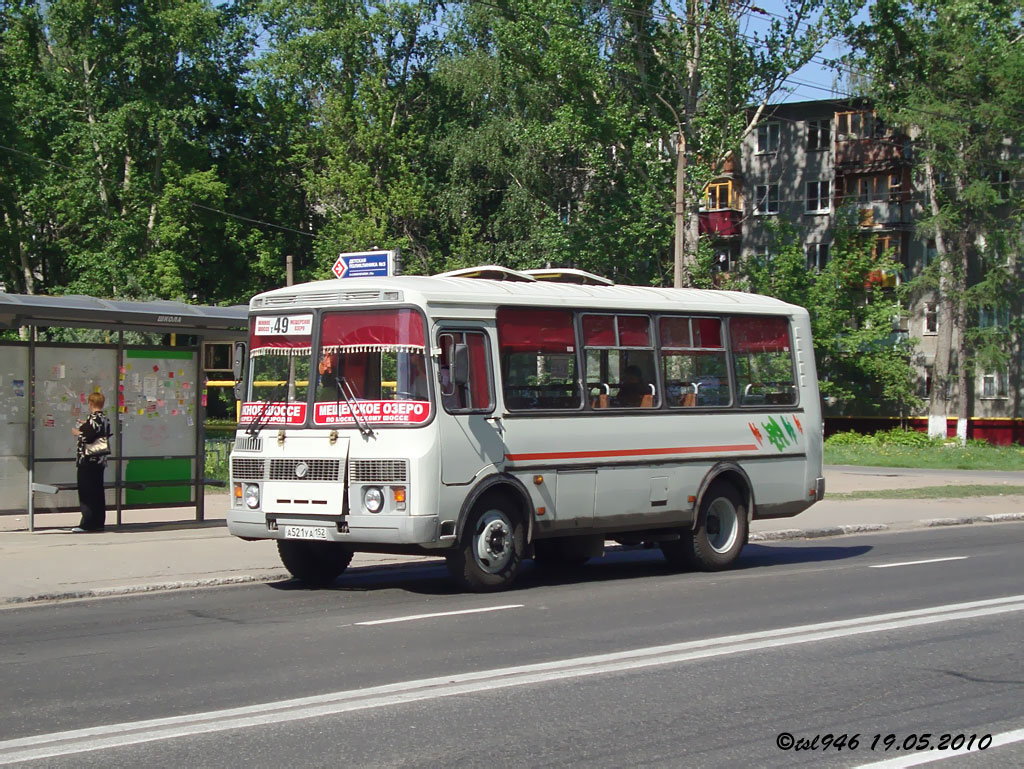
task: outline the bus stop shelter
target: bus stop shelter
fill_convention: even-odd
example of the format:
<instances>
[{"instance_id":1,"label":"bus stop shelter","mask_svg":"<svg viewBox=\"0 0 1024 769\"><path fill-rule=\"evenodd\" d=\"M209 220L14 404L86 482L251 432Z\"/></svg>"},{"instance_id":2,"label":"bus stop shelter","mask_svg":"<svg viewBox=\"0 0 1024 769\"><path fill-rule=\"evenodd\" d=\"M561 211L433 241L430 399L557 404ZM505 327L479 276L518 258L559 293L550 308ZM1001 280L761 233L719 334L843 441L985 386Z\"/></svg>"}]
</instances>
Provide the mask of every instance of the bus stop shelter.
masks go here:
<instances>
[{"instance_id":1,"label":"bus stop shelter","mask_svg":"<svg viewBox=\"0 0 1024 769\"><path fill-rule=\"evenodd\" d=\"M170 301L128 302L81 296L37 296L0 293L0 328L28 328L28 341L0 341L0 514L27 512L30 532L35 529L37 513L77 509L75 441L70 429L88 415L87 397L91 392L103 393L114 434L105 478L108 510L113 510L120 525L124 509L154 507L195 507L196 521L204 519L206 380L230 377L233 344L246 338L247 306L196 306ZM102 343L59 343L40 340L40 330L51 327L101 330ZM128 344L125 335L131 331L162 335L160 344Z\"/></svg>"}]
</instances>

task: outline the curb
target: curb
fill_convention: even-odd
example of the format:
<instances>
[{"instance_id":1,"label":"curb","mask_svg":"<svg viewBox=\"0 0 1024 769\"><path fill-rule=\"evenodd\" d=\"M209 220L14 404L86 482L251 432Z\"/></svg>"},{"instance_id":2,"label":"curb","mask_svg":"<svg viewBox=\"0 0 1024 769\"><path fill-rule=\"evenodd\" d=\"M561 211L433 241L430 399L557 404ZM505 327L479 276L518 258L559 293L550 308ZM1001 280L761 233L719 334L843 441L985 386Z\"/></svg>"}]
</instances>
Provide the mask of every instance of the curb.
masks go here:
<instances>
[{"instance_id":1,"label":"curb","mask_svg":"<svg viewBox=\"0 0 1024 769\"><path fill-rule=\"evenodd\" d=\"M284 570L257 575L238 575L135 585L128 585L77 591L45 593L0 599L0 609L18 607L29 604L111 597L147 593L220 586L271 582L291 579L291 575ZM788 529L750 534L747 542L767 542L803 539L814 539L891 530L967 525L978 523L1024 522L1024 512L967 517L926 519L895 527L889 524L850 524L810 529ZM399 566L405 564L368 564L355 568L362 569L372 569L384 566Z\"/></svg>"}]
</instances>

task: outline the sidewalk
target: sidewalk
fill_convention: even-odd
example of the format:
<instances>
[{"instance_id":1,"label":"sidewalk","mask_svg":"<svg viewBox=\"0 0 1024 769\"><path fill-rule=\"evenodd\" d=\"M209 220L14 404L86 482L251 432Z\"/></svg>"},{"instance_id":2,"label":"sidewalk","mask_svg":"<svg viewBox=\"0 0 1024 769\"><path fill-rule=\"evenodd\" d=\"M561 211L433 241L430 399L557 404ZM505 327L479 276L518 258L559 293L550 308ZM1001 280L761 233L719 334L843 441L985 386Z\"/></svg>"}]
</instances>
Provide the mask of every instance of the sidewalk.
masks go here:
<instances>
[{"instance_id":1,"label":"sidewalk","mask_svg":"<svg viewBox=\"0 0 1024 769\"><path fill-rule=\"evenodd\" d=\"M123 511L122 526L113 526L113 513L108 513L108 531L94 534L71 534L68 529L78 524L78 513L39 513L35 519L36 531L29 534L27 516L0 516L0 607L36 601L90 597L176 588L288 579L273 541L244 542L229 535L224 523L229 496L223 493L206 495L206 522L194 522L194 508L179 508ZM975 497L893 504L892 500L831 500L828 495L868 489L886 489L974 483L1024 485L1024 473L984 473L965 471L905 471L886 468L826 467L826 499L795 518L753 523L750 541L830 536L848 533L923 526L1024 519L1024 496ZM349 569L361 569L429 560L423 557L357 554Z\"/></svg>"}]
</instances>

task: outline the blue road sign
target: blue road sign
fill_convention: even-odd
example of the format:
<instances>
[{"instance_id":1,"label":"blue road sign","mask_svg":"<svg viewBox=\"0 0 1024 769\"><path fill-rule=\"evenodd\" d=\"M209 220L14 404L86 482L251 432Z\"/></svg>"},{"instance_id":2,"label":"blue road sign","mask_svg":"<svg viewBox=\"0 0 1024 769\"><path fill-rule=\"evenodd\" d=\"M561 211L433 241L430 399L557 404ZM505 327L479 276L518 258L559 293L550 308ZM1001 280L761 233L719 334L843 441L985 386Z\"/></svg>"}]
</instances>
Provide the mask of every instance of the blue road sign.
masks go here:
<instances>
[{"instance_id":1,"label":"blue road sign","mask_svg":"<svg viewBox=\"0 0 1024 769\"><path fill-rule=\"evenodd\" d=\"M394 264L394 251L375 251L373 252L347 253L340 255L332 268L333 272L337 278L376 277L385 277L393 274Z\"/></svg>"}]
</instances>

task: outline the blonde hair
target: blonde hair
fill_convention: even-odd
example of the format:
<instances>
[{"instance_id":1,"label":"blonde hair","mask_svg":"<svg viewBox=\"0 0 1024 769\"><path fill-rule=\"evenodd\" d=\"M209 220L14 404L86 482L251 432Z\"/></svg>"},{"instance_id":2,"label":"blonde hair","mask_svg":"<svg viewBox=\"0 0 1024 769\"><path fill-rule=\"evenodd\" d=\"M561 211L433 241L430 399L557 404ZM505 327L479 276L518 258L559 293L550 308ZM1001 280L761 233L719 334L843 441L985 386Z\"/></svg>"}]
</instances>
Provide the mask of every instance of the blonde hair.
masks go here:
<instances>
[{"instance_id":1,"label":"blonde hair","mask_svg":"<svg viewBox=\"0 0 1024 769\"><path fill-rule=\"evenodd\" d=\"M103 394L99 392L93 392L88 397L88 403L91 408L101 410L104 406L105 402L105 398Z\"/></svg>"}]
</instances>

